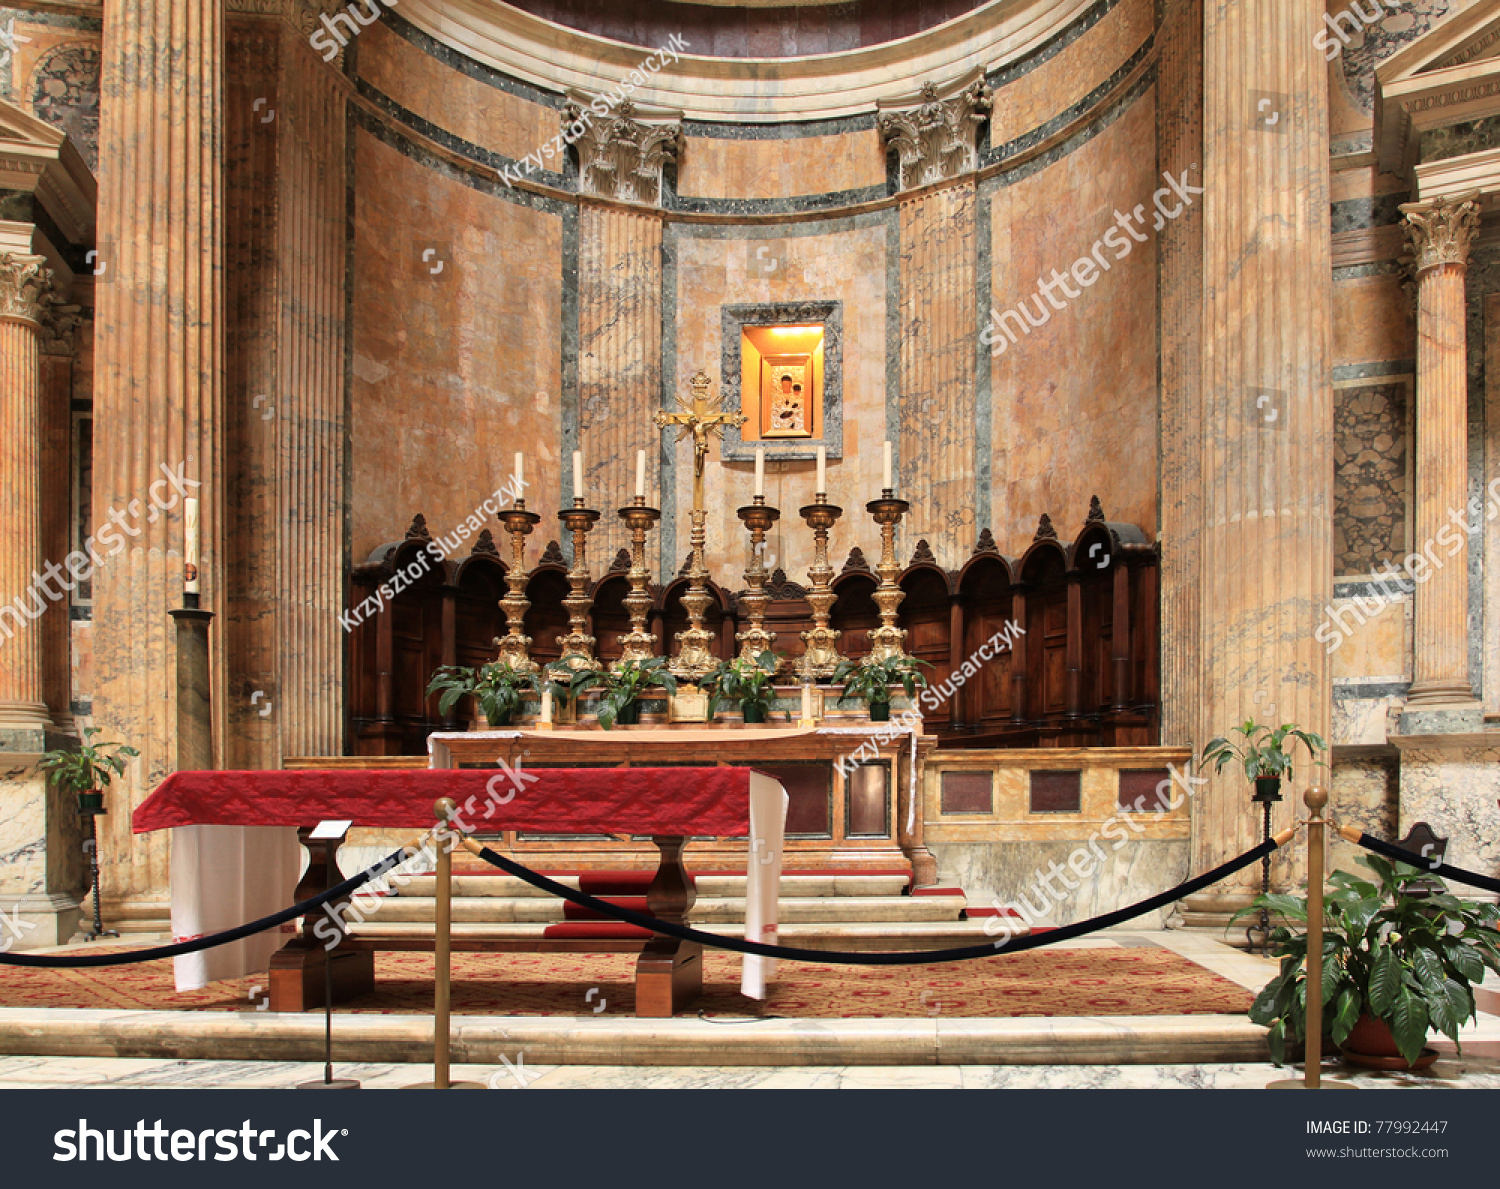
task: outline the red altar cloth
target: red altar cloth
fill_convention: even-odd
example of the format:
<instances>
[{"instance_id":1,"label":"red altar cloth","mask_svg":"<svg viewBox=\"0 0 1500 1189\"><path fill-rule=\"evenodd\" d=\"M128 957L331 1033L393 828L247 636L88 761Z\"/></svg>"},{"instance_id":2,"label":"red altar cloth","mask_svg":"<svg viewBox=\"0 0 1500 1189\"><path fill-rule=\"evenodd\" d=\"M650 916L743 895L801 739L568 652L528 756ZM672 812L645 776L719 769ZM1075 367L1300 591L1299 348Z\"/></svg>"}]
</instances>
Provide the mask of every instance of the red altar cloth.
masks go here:
<instances>
[{"instance_id":1,"label":"red altar cloth","mask_svg":"<svg viewBox=\"0 0 1500 1189\"><path fill-rule=\"evenodd\" d=\"M744 836L749 834L750 768L639 768L597 769L472 769L185 771L171 774L132 814L136 833L192 825L310 826L324 820L351 820L355 826L418 829L433 825L432 803L440 797L451 797L461 811L456 825L483 833L507 830L571 833L633 832L638 834Z\"/></svg>"}]
</instances>

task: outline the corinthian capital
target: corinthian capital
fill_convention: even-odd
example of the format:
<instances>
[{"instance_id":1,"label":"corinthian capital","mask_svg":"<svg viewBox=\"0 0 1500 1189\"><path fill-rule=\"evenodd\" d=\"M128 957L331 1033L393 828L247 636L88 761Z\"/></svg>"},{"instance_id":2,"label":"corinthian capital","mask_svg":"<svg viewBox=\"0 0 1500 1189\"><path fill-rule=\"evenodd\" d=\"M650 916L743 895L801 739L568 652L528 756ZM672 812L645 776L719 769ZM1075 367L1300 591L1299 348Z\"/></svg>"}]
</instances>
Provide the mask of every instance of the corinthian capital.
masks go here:
<instances>
[{"instance_id":1,"label":"corinthian capital","mask_svg":"<svg viewBox=\"0 0 1500 1189\"><path fill-rule=\"evenodd\" d=\"M1409 242L1411 259L1414 269L1419 275L1427 269L1446 264L1466 265L1471 244L1480 224L1479 191L1474 191L1466 194L1439 198L1424 202L1402 204L1399 208L1404 216L1403 227Z\"/></svg>"},{"instance_id":2,"label":"corinthian capital","mask_svg":"<svg viewBox=\"0 0 1500 1189\"><path fill-rule=\"evenodd\" d=\"M880 133L896 151L899 162L899 189L903 191L955 177L975 169L978 163L977 132L992 106L992 87L980 79L952 98L940 99L937 87L931 81L923 85L921 105L904 110L883 112L878 117Z\"/></svg>"},{"instance_id":3,"label":"corinthian capital","mask_svg":"<svg viewBox=\"0 0 1500 1189\"><path fill-rule=\"evenodd\" d=\"M0 256L0 318L17 318L38 323L52 288L53 271L46 266L46 258L42 256L3 252Z\"/></svg>"},{"instance_id":4,"label":"corinthian capital","mask_svg":"<svg viewBox=\"0 0 1500 1189\"><path fill-rule=\"evenodd\" d=\"M579 147L580 192L626 202L660 206L664 166L676 160L682 141L681 123L646 123L635 119L636 110L632 102L624 99L611 113L595 119L596 109L569 101L562 116L563 142Z\"/></svg>"}]
</instances>

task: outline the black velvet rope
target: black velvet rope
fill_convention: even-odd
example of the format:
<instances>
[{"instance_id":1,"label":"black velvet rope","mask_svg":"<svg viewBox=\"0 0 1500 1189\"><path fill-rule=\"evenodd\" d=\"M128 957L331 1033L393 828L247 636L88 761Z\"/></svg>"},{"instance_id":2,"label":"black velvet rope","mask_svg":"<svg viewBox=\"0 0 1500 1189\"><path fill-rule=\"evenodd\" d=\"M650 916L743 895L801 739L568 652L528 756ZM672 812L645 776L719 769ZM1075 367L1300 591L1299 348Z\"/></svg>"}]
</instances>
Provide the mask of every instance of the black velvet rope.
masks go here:
<instances>
[{"instance_id":1,"label":"black velvet rope","mask_svg":"<svg viewBox=\"0 0 1500 1189\"><path fill-rule=\"evenodd\" d=\"M918 965L996 956L1051 945L1128 921L1209 886L1253 864L1278 848L1273 838L1206 873L1141 902L1088 920L1003 942L927 951L857 952L817 950L759 943L708 933L625 908L558 883L484 847L479 855L492 865L544 891L617 920L649 929L653 932L722 949L780 959L831 964L862 965Z\"/></svg>"},{"instance_id":2,"label":"black velvet rope","mask_svg":"<svg viewBox=\"0 0 1500 1189\"><path fill-rule=\"evenodd\" d=\"M13 953L0 954L0 964L27 967L76 968L105 967L166 959L197 952L230 943L276 927L351 893L370 880L390 870L412 856L403 849L336 886L274 914L213 935L151 949L75 955L37 955Z\"/></svg>"},{"instance_id":3,"label":"black velvet rope","mask_svg":"<svg viewBox=\"0 0 1500 1189\"><path fill-rule=\"evenodd\" d=\"M1444 863L1433 864L1430 859L1363 832L1357 844L1382 856L1457 882L1500 894L1500 879L1489 877Z\"/></svg>"}]
</instances>

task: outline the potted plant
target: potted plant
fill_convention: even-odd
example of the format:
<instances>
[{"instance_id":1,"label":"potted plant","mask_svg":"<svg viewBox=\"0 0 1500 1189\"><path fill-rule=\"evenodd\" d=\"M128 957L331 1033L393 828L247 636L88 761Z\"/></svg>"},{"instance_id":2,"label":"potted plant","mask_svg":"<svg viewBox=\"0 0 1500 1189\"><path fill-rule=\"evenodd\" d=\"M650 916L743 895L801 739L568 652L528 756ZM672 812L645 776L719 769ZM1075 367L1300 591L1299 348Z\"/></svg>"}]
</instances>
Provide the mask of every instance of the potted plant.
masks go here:
<instances>
[{"instance_id":1,"label":"potted plant","mask_svg":"<svg viewBox=\"0 0 1500 1189\"><path fill-rule=\"evenodd\" d=\"M1279 787L1282 779L1290 780L1294 777L1293 754L1299 741L1306 746L1313 763L1323 765L1318 755L1327 750L1327 743L1316 733L1301 730L1292 722L1274 728L1248 719L1232 730L1243 737L1243 743L1236 743L1225 737L1212 738L1204 747L1202 757L1204 763L1214 762L1216 774L1232 761L1241 764L1248 779L1254 782L1256 790L1253 800L1267 802L1280 801Z\"/></svg>"},{"instance_id":2,"label":"potted plant","mask_svg":"<svg viewBox=\"0 0 1500 1189\"><path fill-rule=\"evenodd\" d=\"M524 691L540 689L537 676L518 669L506 661L495 661L476 668L444 666L436 670L427 688L427 694L441 693L437 709L440 716L446 716L460 698L466 695L473 696L488 725L496 727L508 726L516 712L523 706Z\"/></svg>"},{"instance_id":3,"label":"potted plant","mask_svg":"<svg viewBox=\"0 0 1500 1189\"><path fill-rule=\"evenodd\" d=\"M753 659L738 657L722 663L700 682L700 689L709 695L708 720L712 721L720 703L726 701L738 702L746 725L762 724L766 722L775 694L774 680L782 659L768 649Z\"/></svg>"},{"instance_id":4,"label":"potted plant","mask_svg":"<svg viewBox=\"0 0 1500 1189\"><path fill-rule=\"evenodd\" d=\"M1325 1031L1353 1063L1382 1068L1422 1068L1436 1057L1423 1055L1423 1044L1431 1031L1443 1032L1459 1046L1458 1029L1476 1016L1472 983L1482 979L1486 968L1500 975L1500 906L1463 901L1443 891L1426 893L1438 881L1427 871L1372 855L1356 860L1375 874L1378 884L1341 870L1331 874L1324 902L1323 998ZM1262 991L1250 1009L1251 1021L1268 1026L1271 1052L1277 1064L1305 1038L1307 899L1286 894L1269 894L1237 913L1231 922L1266 907L1294 924L1271 930L1272 953L1281 959L1280 973Z\"/></svg>"},{"instance_id":5,"label":"potted plant","mask_svg":"<svg viewBox=\"0 0 1500 1189\"><path fill-rule=\"evenodd\" d=\"M869 705L871 722L889 722L891 705L891 686L900 686L909 698L914 697L917 689L926 687L928 682L917 666L929 663L909 656L895 655L877 661L844 659L831 675L833 683L843 683L843 693L837 701L841 704L853 698L861 698Z\"/></svg>"},{"instance_id":6,"label":"potted plant","mask_svg":"<svg viewBox=\"0 0 1500 1189\"><path fill-rule=\"evenodd\" d=\"M635 725L639 723L640 698L645 689L662 688L673 695L677 688L676 678L667 667L667 657L651 657L643 659L623 659L612 668L602 672L599 684L601 691L597 712L598 721L605 730L611 729L617 722L621 725Z\"/></svg>"},{"instance_id":7,"label":"potted plant","mask_svg":"<svg viewBox=\"0 0 1500 1189\"><path fill-rule=\"evenodd\" d=\"M75 792L78 798L78 811L82 816L107 813L103 806L104 789L110 785L114 777L123 776L128 759L138 757L138 749L117 742L91 743L92 737L102 732L99 728L85 727L81 745L75 749L67 748L45 752L37 764L53 786Z\"/></svg>"},{"instance_id":8,"label":"potted plant","mask_svg":"<svg viewBox=\"0 0 1500 1189\"><path fill-rule=\"evenodd\" d=\"M607 675L593 660L586 667L574 668L562 660L556 660L544 667L538 688L549 691L559 709L559 716L562 721L568 721L567 708L571 706L575 709L572 717L576 720L576 705L579 698L590 689L602 689L606 687Z\"/></svg>"}]
</instances>

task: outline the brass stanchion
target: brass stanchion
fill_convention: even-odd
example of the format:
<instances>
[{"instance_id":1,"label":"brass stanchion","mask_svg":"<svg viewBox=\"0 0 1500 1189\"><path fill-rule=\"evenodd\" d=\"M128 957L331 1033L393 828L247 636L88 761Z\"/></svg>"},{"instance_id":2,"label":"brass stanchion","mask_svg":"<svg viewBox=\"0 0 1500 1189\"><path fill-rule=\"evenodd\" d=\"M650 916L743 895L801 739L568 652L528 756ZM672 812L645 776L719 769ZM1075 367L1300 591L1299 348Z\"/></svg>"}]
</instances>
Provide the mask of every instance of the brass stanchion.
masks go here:
<instances>
[{"instance_id":1,"label":"brass stanchion","mask_svg":"<svg viewBox=\"0 0 1500 1189\"><path fill-rule=\"evenodd\" d=\"M1269 1084L1268 1088L1320 1089L1325 1088L1356 1088L1348 1083L1335 1081L1323 1082L1321 1078L1323 999L1324 880L1325 872L1326 820L1322 813L1329 800L1328 790L1313 785L1303 796L1309 811L1307 823L1308 869L1305 1036L1304 1041L1304 1075L1302 1079L1282 1079Z\"/></svg>"},{"instance_id":2,"label":"brass stanchion","mask_svg":"<svg viewBox=\"0 0 1500 1189\"><path fill-rule=\"evenodd\" d=\"M451 832L442 828L452 822L457 806L451 798L441 798L434 803L433 812L439 823L437 834L439 845L437 857L434 963L434 1080L410 1088L461 1089L485 1089L483 1084L475 1082L450 1082L451 922L451 892L452 858L449 842Z\"/></svg>"}]
</instances>

